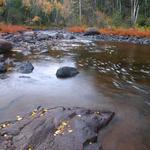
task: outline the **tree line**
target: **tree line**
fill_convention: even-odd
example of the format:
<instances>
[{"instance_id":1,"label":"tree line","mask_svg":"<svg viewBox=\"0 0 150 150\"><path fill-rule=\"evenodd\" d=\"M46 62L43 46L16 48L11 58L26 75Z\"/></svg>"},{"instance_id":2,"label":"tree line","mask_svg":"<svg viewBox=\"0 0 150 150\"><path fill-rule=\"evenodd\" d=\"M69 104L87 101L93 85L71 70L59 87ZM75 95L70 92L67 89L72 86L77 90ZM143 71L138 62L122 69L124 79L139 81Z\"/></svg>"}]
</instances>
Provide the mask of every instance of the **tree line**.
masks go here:
<instances>
[{"instance_id":1,"label":"tree line","mask_svg":"<svg viewBox=\"0 0 150 150\"><path fill-rule=\"evenodd\" d=\"M83 25L103 27L116 26L122 26L127 27L139 25L137 26L150 26L150 0L0 0L0 22L3 22L15 24L40 25L57 25L61 26L76 25Z\"/></svg>"}]
</instances>

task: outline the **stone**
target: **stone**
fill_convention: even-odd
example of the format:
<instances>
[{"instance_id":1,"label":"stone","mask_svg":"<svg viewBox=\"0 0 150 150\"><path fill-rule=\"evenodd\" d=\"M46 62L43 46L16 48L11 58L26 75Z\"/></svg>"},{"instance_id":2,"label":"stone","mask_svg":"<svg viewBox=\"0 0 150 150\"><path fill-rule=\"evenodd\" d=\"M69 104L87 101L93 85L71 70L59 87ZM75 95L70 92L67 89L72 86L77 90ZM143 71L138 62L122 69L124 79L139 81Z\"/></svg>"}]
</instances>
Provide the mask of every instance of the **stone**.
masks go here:
<instances>
[{"instance_id":1,"label":"stone","mask_svg":"<svg viewBox=\"0 0 150 150\"><path fill-rule=\"evenodd\" d=\"M61 33L57 33L54 38L57 39L64 39L64 35Z\"/></svg>"},{"instance_id":2,"label":"stone","mask_svg":"<svg viewBox=\"0 0 150 150\"><path fill-rule=\"evenodd\" d=\"M24 36L34 36L35 34L35 32L33 31L26 31L28 32L24 32L23 35Z\"/></svg>"},{"instance_id":3,"label":"stone","mask_svg":"<svg viewBox=\"0 0 150 150\"><path fill-rule=\"evenodd\" d=\"M72 67L61 67L63 68L59 68L56 73L57 78L67 78L76 76L79 72L76 68Z\"/></svg>"},{"instance_id":4,"label":"stone","mask_svg":"<svg viewBox=\"0 0 150 150\"><path fill-rule=\"evenodd\" d=\"M36 38L37 38L38 41L47 40L51 37L47 34L38 33Z\"/></svg>"},{"instance_id":5,"label":"stone","mask_svg":"<svg viewBox=\"0 0 150 150\"><path fill-rule=\"evenodd\" d=\"M18 117L19 119L15 121L7 121L6 126L0 129L0 149L5 150L27 150L31 149L38 150L77 150L81 149L90 150L102 150L101 140L98 136L101 130L108 125L108 124L112 119L115 113L111 112L102 112L98 110L91 110L89 109L76 107L72 108L65 108L60 106L60 107L51 108L47 109L40 107L29 113L23 117Z\"/></svg>"},{"instance_id":6,"label":"stone","mask_svg":"<svg viewBox=\"0 0 150 150\"><path fill-rule=\"evenodd\" d=\"M5 63L0 62L0 74L8 72L7 71L7 65L6 67Z\"/></svg>"},{"instance_id":7,"label":"stone","mask_svg":"<svg viewBox=\"0 0 150 150\"><path fill-rule=\"evenodd\" d=\"M6 41L8 40L0 39L0 53L5 53L9 52L12 48L13 47L11 42Z\"/></svg>"},{"instance_id":8,"label":"stone","mask_svg":"<svg viewBox=\"0 0 150 150\"><path fill-rule=\"evenodd\" d=\"M32 36L24 36L23 38L25 42L29 42L28 43L33 40Z\"/></svg>"},{"instance_id":9,"label":"stone","mask_svg":"<svg viewBox=\"0 0 150 150\"><path fill-rule=\"evenodd\" d=\"M24 62L20 64L18 68L18 72L25 74L27 74L31 73L34 69L33 65L29 62Z\"/></svg>"},{"instance_id":10,"label":"stone","mask_svg":"<svg viewBox=\"0 0 150 150\"><path fill-rule=\"evenodd\" d=\"M76 39L76 37L72 35L71 35L67 37L69 38L67 39L71 40Z\"/></svg>"}]
</instances>

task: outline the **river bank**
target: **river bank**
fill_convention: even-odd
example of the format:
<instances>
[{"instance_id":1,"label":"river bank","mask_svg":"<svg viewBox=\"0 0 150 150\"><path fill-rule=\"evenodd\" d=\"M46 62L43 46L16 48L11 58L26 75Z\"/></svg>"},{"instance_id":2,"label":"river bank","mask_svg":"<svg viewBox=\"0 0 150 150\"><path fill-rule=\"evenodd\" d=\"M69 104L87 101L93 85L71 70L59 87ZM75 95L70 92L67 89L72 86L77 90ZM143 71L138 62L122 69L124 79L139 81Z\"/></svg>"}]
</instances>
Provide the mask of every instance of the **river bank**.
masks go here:
<instances>
[{"instance_id":1,"label":"river bank","mask_svg":"<svg viewBox=\"0 0 150 150\"><path fill-rule=\"evenodd\" d=\"M85 35L85 33L78 33L68 32L64 30L41 30L43 33L40 35L40 31L37 30L35 31L30 32L30 35L27 35L29 34L25 32L11 33L2 33L0 34L0 38L3 38L8 40L12 42L23 42L32 43L36 43L36 41L50 40L57 39L65 39L63 40L72 39L72 40L75 39L88 39L100 41L105 41L120 42L124 42L138 44L142 44L149 45L150 43L150 38L144 37L125 36L119 35L108 35L104 34L92 35ZM50 35L46 34L47 31L50 31L54 33L52 36L52 34ZM42 31L45 31L45 34L44 32ZM44 36L43 34L44 33Z\"/></svg>"}]
</instances>

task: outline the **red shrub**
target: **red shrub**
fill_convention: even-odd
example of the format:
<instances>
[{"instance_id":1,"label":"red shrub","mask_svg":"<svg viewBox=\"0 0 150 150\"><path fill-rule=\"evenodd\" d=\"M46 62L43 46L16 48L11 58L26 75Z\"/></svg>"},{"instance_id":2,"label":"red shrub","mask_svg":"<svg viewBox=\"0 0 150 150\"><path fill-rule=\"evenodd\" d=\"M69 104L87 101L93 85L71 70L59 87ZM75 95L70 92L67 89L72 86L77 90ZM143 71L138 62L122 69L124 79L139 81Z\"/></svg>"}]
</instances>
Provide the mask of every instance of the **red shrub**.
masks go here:
<instances>
[{"instance_id":1,"label":"red shrub","mask_svg":"<svg viewBox=\"0 0 150 150\"><path fill-rule=\"evenodd\" d=\"M27 27L23 26L16 25L6 24L8 25L4 24L0 24L0 32L5 33L15 33L16 32L29 30Z\"/></svg>"},{"instance_id":2,"label":"red shrub","mask_svg":"<svg viewBox=\"0 0 150 150\"><path fill-rule=\"evenodd\" d=\"M111 29L105 28L104 29L100 29L99 32L103 34L110 35L117 35L128 36L143 37L150 37L150 30L142 30L134 28L126 29L120 28L116 29L112 29L111 27Z\"/></svg>"},{"instance_id":3,"label":"red shrub","mask_svg":"<svg viewBox=\"0 0 150 150\"><path fill-rule=\"evenodd\" d=\"M76 26L68 28L69 33L70 32L74 32L76 33L85 32L86 31L86 27L82 26Z\"/></svg>"}]
</instances>

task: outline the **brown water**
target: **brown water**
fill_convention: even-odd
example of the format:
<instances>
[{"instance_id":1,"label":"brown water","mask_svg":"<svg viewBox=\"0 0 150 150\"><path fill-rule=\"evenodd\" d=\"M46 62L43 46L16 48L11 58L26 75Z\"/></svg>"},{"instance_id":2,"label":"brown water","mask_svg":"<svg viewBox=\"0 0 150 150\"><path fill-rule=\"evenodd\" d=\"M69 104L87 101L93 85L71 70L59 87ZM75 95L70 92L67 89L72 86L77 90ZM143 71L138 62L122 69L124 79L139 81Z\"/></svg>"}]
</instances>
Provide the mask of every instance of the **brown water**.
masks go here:
<instances>
[{"instance_id":1,"label":"brown water","mask_svg":"<svg viewBox=\"0 0 150 150\"><path fill-rule=\"evenodd\" d=\"M15 118L16 115L22 115L32 110L38 106L49 107L58 106L78 106L92 108L98 108L104 110L110 110L116 113L115 117L111 123L101 132L100 137L102 140L104 150L150 150L150 46L145 46L122 43L94 42L87 40L83 40L68 41L61 41L53 45L50 49L49 53L41 54L35 52L26 56L24 56L19 52L14 51L10 57L14 58L15 61L24 60L30 60L33 64L35 68L32 74L23 75L15 71L8 73L6 79L0 79L0 121L10 120ZM73 78L67 79L57 79L55 75L57 69L63 66L74 66L78 68L80 72L80 74Z\"/></svg>"}]
</instances>

